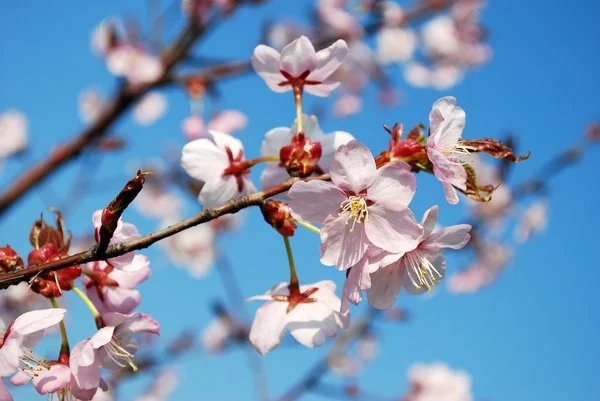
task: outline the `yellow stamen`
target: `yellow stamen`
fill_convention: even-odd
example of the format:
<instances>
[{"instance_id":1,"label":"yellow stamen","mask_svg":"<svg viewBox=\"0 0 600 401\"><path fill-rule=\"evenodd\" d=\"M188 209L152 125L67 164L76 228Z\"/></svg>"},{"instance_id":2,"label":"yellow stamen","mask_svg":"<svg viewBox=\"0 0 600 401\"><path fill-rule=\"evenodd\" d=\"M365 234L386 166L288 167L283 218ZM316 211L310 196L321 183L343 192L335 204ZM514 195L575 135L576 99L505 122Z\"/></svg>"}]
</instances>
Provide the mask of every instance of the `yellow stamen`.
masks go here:
<instances>
[{"instance_id":1,"label":"yellow stamen","mask_svg":"<svg viewBox=\"0 0 600 401\"><path fill-rule=\"evenodd\" d=\"M360 224L363 222L368 222L368 210L366 200L365 198L358 196L350 196L348 199L341 203L340 208L342 211L337 215L340 215L345 212L349 212L346 222L347 226L352 219L353 221L349 232L353 232L356 224Z\"/></svg>"}]
</instances>

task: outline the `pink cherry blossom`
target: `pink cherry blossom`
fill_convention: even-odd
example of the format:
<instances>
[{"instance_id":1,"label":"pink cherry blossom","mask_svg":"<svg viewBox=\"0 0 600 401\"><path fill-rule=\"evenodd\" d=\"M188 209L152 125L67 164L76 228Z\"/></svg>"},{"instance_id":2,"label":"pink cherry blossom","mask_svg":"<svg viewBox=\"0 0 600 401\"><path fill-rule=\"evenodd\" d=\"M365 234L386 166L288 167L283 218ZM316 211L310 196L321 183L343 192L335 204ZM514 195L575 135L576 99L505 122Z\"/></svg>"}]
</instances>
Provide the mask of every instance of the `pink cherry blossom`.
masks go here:
<instances>
[{"instance_id":1,"label":"pink cherry blossom","mask_svg":"<svg viewBox=\"0 0 600 401\"><path fill-rule=\"evenodd\" d=\"M79 114L82 121L86 123L91 123L95 121L99 116L105 103L105 99L101 95L97 89L92 88L88 88L83 91L79 94Z\"/></svg>"},{"instance_id":2,"label":"pink cherry blossom","mask_svg":"<svg viewBox=\"0 0 600 401\"><path fill-rule=\"evenodd\" d=\"M367 291L369 304L376 308L386 310L392 307L402 287L411 293L419 294L429 290L444 278L446 267L446 263L441 251L444 248L460 249L466 245L470 238L469 232L472 226L465 224L450 226L434 231L437 220L438 207L434 206L425 213L422 223L424 231L416 248L399 256L398 260L388 265L383 264L375 273L371 274L371 287Z\"/></svg>"},{"instance_id":3,"label":"pink cherry blossom","mask_svg":"<svg viewBox=\"0 0 600 401\"><path fill-rule=\"evenodd\" d=\"M338 327L344 328L348 326L350 316L340 314L341 301L335 294L336 284L331 281L321 281L313 284L300 286L299 294L290 295L289 285L285 282L280 283L273 287L263 295L249 298L248 300L262 300L269 301L258 308L250 330L249 339L251 343L258 352L264 355L276 348L282 342L286 328L296 340L305 346L311 348L323 345L327 337L332 337L336 335Z\"/></svg>"},{"instance_id":4,"label":"pink cherry blossom","mask_svg":"<svg viewBox=\"0 0 600 401\"><path fill-rule=\"evenodd\" d=\"M456 106L456 99L452 97L443 97L434 103L429 117L430 123L430 134L425 147L429 159L432 163L435 176L442 182L447 201L453 205L459 202L455 186L465 190L467 175L460 157L468 153L468 149L461 145L461 137L466 121L466 115L463 109Z\"/></svg>"},{"instance_id":5,"label":"pink cherry blossom","mask_svg":"<svg viewBox=\"0 0 600 401\"><path fill-rule=\"evenodd\" d=\"M432 19L425 24L422 29L422 37L426 52L430 55L436 57L454 57L460 49L460 42L455 23L452 18L445 16L439 16Z\"/></svg>"},{"instance_id":6,"label":"pink cherry blossom","mask_svg":"<svg viewBox=\"0 0 600 401\"><path fill-rule=\"evenodd\" d=\"M218 207L233 198L256 192L255 188L249 177L250 170L244 164L244 151L242 143L229 135L216 131L210 131L213 141L204 138L195 140L185 145L182 152L182 167L192 178L205 182L199 194L199 201L207 208Z\"/></svg>"},{"instance_id":7,"label":"pink cherry blossom","mask_svg":"<svg viewBox=\"0 0 600 401\"><path fill-rule=\"evenodd\" d=\"M430 86L431 82L431 77L432 71L426 66L421 63L415 62L411 62L405 65L403 75L405 80L410 84L414 86L419 88L426 87Z\"/></svg>"},{"instance_id":8,"label":"pink cherry blossom","mask_svg":"<svg viewBox=\"0 0 600 401\"><path fill-rule=\"evenodd\" d=\"M144 190L139 193L133 204L140 213L144 216L158 219L175 221L179 220L182 212L183 204L181 197L173 192L164 190L156 186L149 185L146 183Z\"/></svg>"},{"instance_id":9,"label":"pink cherry blossom","mask_svg":"<svg viewBox=\"0 0 600 401\"><path fill-rule=\"evenodd\" d=\"M368 148L359 142L354 140L336 149L330 171L332 183L317 180L296 182L289 191L290 207L298 218L316 224L323 224L321 231L321 262L326 265L336 265L339 270L345 270L357 264L371 244L388 252L405 252L415 248L424 229L416 222L412 213L408 208L416 190L416 180L407 163L399 162L393 163L377 169L373 157Z\"/></svg>"},{"instance_id":10,"label":"pink cherry blossom","mask_svg":"<svg viewBox=\"0 0 600 401\"><path fill-rule=\"evenodd\" d=\"M207 352L215 354L221 352L227 343L231 338L233 334L233 328L230 320L219 317L210 323L202 333L202 346Z\"/></svg>"},{"instance_id":11,"label":"pink cherry blossom","mask_svg":"<svg viewBox=\"0 0 600 401\"><path fill-rule=\"evenodd\" d=\"M411 59L415 50L417 42L417 36L412 30L401 28L394 28L384 27L377 33L377 53L379 61L384 64L387 64L395 62L405 62Z\"/></svg>"},{"instance_id":12,"label":"pink cherry blossom","mask_svg":"<svg viewBox=\"0 0 600 401\"><path fill-rule=\"evenodd\" d=\"M302 85L305 91L316 96L325 97L339 86L339 82L327 80L342 63L348 54L348 48L345 41L339 40L327 48L316 52L308 37L302 36L283 48L281 53L274 49L265 45L260 45L255 48L252 63L254 69L265 81L271 90L278 92L285 92L291 90L293 84Z\"/></svg>"},{"instance_id":13,"label":"pink cherry blossom","mask_svg":"<svg viewBox=\"0 0 600 401\"><path fill-rule=\"evenodd\" d=\"M85 269L92 278L84 276L84 285L90 298L101 312L117 312L126 314L132 312L139 304L141 300L140 293L135 287L146 280L151 274L148 257L140 255L135 255L131 264L122 269L117 269L103 261L91 262L85 265Z\"/></svg>"},{"instance_id":14,"label":"pink cherry blossom","mask_svg":"<svg viewBox=\"0 0 600 401\"><path fill-rule=\"evenodd\" d=\"M15 372L20 368L27 369L40 370L45 367L45 359L40 357L33 353L32 349L43 339L45 330L59 323L64 317L66 310L57 308L53 309L36 310L24 313L11 323L0 342L0 377L5 377L10 375Z\"/></svg>"},{"instance_id":15,"label":"pink cherry blossom","mask_svg":"<svg viewBox=\"0 0 600 401\"><path fill-rule=\"evenodd\" d=\"M532 235L538 232L543 231L547 224L548 205L546 201L542 200L533 203L525 209L521 215L519 223L515 229L515 233L514 235L517 242L522 243L526 242Z\"/></svg>"},{"instance_id":16,"label":"pink cherry blossom","mask_svg":"<svg viewBox=\"0 0 600 401\"><path fill-rule=\"evenodd\" d=\"M182 124L182 130L188 140L193 140L203 138L213 139L209 132L212 130L228 134L232 134L245 128L247 124L247 117L242 113L236 110L224 110L215 114L210 121L206 124L203 118L198 115L192 115L184 120Z\"/></svg>"},{"instance_id":17,"label":"pink cherry blossom","mask_svg":"<svg viewBox=\"0 0 600 401\"><path fill-rule=\"evenodd\" d=\"M352 39L358 39L364 36L365 32L361 24L356 17L341 7L322 3L317 5L316 10L321 21L332 31L339 36L348 37Z\"/></svg>"},{"instance_id":18,"label":"pink cherry blossom","mask_svg":"<svg viewBox=\"0 0 600 401\"><path fill-rule=\"evenodd\" d=\"M136 227L130 223L125 223L119 218L116 229L110 241L110 245L126 242L139 238L140 235ZM108 259L108 261L113 267L119 269L125 268L131 264L135 255L134 251L114 258ZM100 240L99 231L102 224L101 220L102 216L102 210L97 210L93 215L92 220L95 230L95 237L97 244Z\"/></svg>"},{"instance_id":19,"label":"pink cherry blossom","mask_svg":"<svg viewBox=\"0 0 600 401\"><path fill-rule=\"evenodd\" d=\"M134 355L138 347L134 334L139 333L146 333L159 334L159 325L157 321L148 315L141 313L136 313L130 315L110 312L102 316L104 327L100 328L92 337L75 345L70 355L70 366L78 385L82 389L94 389L100 387L102 367L109 369L118 369L129 365L136 371Z\"/></svg>"},{"instance_id":20,"label":"pink cherry blossom","mask_svg":"<svg viewBox=\"0 0 600 401\"><path fill-rule=\"evenodd\" d=\"M0 142L2 145L0 148L0 161L14 154L22 151L26 149L28 145L28 121L24 114L16 110L9 110L0 114Z\"/></svg>"},{"instance_id":21,"label":"pink cherry blossom","mask_svg":"<svg viewBox=\"0 0 600 401\"><path fill-rule=\"evenodd\" d=\"M13 401L13 398L7 388L3 378L0 378L0 401Z\"/></svg>"},{"instance_id":22,"label":"pink cherry blossom","mask_svg":"<svg viewBox=\"0 0 600 401\"><path fill-rule=\"evenodd\" d=\"M390 0L386 0L379 3L382 9L382 13L385 25L392 27L396 27L401 25L405 20L405 12L403 7L394 1Z\"/></svg>"},{"instance_id":23,"label":"pink cherry blossom","mask_svg":"<svg viewBox=\"0 0 600 401\"><path fill-rule=\"evenodd\" d=\"M108 70L115 76L126 78L131 84L143 84L155 81L162 75L164 68L160 60L154 56L148 53L144 49L131 45L125 44L112 49L107 56L106 61Z\"/></svg>"},{"instance_id":24,"label":"pink cherry blossom","mask_svg":"<svg viewBox=\"0 0 600 401\"><path fill-rule=\"evenodd\" d=\"M133 109L133 119L139 124L143 126L147 126L152 124L164 115L167 108L167 102L165 96L158 92L150 92L144 96Z\"/></svg>"},{"instance_id":25,"label":"pink cherry blossom","mask_svg":"<svg viewBox=\"0 0 600 401\"><path fill-rule=\"evenodd\" d=\"M336 117L341 118L353 115L359 113L363 106L363 101L361 96L352 93L348 93L343 95L334 102L333 109L333 113Z\"/></svg>"},{"instance_id":26,"label":"pink cherry blossom","mask_svg":"<svg viewBox=\"0 0 600 401\"><path fill-rule=\"evenodd\" d=\"M115 39L115 35L119 28L123 28L119 20L113 17L103 19L94 29L91 36L90 43L91 50L98 56L103 56L107 55L114 45Z\"/></svg>"},{"instance_id":27,"label":"pink cherry blossom","mask_svg":"<svg viewBox=\"0 0 600 401\"><path fill-rule=\"evenodd\" d=\"M415 364L409 369L408 376L412 386L411 392L407 395L406 399L410 401L472 401L473 397L471 391L471 377L465 372L452 370L447 365L438 362L429 365L421 364Z\"/></svg>"},{"instance_id":28,"label":"pink cherry blossom","mask_svg":"<svg viewBox=\"0 0 600 401\"><path fill-rule=\"evenodd\" d=\"M343 131L336 131L326 134L324 134L320 127L316 116L302 115L302 123L304 135L313 142L317 142L321 144L321 157L318 163L318 170L324 173L328 173L333 159L334 152L342 145L346 144L354 138L351 134ZM268 156L279 155L281 148L290 144L293 137L298 133L297 122L296 118L291 127L278 127L273 129L266 133L261 148L261 156ZM261 188L268 188L281 183L289 178L289 175L285 168L278 162L268 162L261 176Z\"/></svg>"}]
</instances>

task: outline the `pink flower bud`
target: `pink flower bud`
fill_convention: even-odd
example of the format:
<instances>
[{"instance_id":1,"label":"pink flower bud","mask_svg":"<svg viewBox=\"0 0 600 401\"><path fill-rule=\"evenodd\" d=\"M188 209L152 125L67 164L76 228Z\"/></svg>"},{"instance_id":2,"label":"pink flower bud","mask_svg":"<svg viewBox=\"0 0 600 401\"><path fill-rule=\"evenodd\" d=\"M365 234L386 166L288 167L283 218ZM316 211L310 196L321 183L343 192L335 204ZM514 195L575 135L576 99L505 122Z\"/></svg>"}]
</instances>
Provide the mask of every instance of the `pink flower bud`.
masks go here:
<instances>
[{"instance_id":1,"label":"pink flower bud","mask_svg":"<svg viewBox=\"0 0 600 401\"><path fill-rule=\"evenodd\" d=\"M8 245L5 247L0 247L0 272L4 273L12 271L19 269L23 267L23 261L13 249Z\"/></svg>"},{"instance_id":2,"label":"pink flower bud","mask_svg":"<svg viewBox=\"0 0 600 401\"><path fill-rule=\"evenodd\" d=\"M288 204L274 200L267 200L260 206L265 220L268 223L281 234L286 237L293 236L297 226L293 217L291 216Z\"/></svg>"},{"instance_id":3,"label":"pink flower bud","mask_svg":"<svg viewBox=\"0 0 600 401\"><path fill-rule=\"evenodd\" d=\"M322 150L320 143L312 141L304 135L304 132L300 132L293 137L291 144L280 149L280 156L281 164L285 167L290 176L303 178L310 176L321 157Z\"/></svg>"}]
</instances>

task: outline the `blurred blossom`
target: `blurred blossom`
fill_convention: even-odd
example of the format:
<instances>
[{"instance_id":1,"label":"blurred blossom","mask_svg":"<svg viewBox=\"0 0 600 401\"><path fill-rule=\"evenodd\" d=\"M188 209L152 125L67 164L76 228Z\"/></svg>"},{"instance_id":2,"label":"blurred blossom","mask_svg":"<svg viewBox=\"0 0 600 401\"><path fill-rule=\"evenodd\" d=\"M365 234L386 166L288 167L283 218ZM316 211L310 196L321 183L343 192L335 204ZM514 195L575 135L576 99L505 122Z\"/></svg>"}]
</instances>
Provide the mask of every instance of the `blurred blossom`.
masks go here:
<instances>
[{"instance_id":1,"label":"blurred blossom","mask_svg":"<svg viewBox=\"0 0 600 401\"><path fill-rule=\"evenodd\" d=\"M349 353L335 356L329 360L330 366L333 372L341 376L349 378L356 378L362 374L366 369L368 365L377 355L379 348L378 339L372 334L368 333L359 337L355 346Z\"/></svg>"},{"instance_id":2,"label":"blurred blossom","mask_svg":"<svg viewBox=\"0 0 600 401\"><path fill-rule=\"evenodd\" d=\"M406 401L472 401L473 397L471 391L471 379L469 374L463 371L457 371L450 368L442 363L434 363L429 365L421 364L416 364L411 367L408 372L408 376L412 386L410 393L406 397Z\"/></svg>"},{"instance_id":3,"label":"blurred blossom","mask_svg":"<svg viewBox=\"0 0 600 401\"><path fill-rule=\"evenodd\" d=\"M381 1L380 4L382 8L382 13L384 22L387 26L394 27L400 26L403 22L405 13L404 8L394 1L387 0L385 1Z\"/></svg>"},{"instance_id":4,"label":"blurred blossom","mask_svg":"<svg viewBox=\"0 0 600 401\"><path fill-rule=\"evenodd\" d=\"M332 79L339 81L342 87L352 92L358 91L367 86L372 75L374 75L378 67L376 63L376 58L372 50L365 42L359 41L354 41L349 44L349 52L348 56L344 62L332 76Z\"/></svg>"},{"instance_id":5,"label":"blurred blossom","mask_svg":"<svg viewBox=\"0 0 600 401\"><path fill-rule=\"evenodd\" d=\"M146 217L172 221L177 221L181 215L182 207L183 207L181 198L172 192L162 190L155 186L146 186L138 195L135 199L133 204L140 213Z\"/></svg>"},{"instance_id":6,"label":"blurred blossom","mask_svg":"<svg viewBox=\"0 0 600 401\"><path fill-rule=\"evenodd\" d=\"M165 251L169 258L176 267L187 269L190 275L195 278L203 278L208 272L216 257L215 240L215 233L212 227L207 224L202 224L188 229L159 242L159 244ZM166 222L162 225L167 226L171 222Z\"/></svg>"},{"instance_id":7,"label":"blurred blossom","mask_svg":"<svg viewBox=\"0 0 600 401\"><path fill-rule=\"evenodd\" d=\"M222 351L233 334L233 328L230 320L220 316L213 320L210 324L202 333L202 346L207 352L216 354Z\"/></svg>"},{"instance_id":8,"label":"blurred blossom","mask_svg":"<svg viewBox=\"0 0 600 401\"><path fill-rule=\"evenodd\" d=\"M101 95L98 90L93 88L89 88L82 91L79 95L79 114L82 121L86 123L93 123L99 116L105 103L105 99Z\"/></svg>"},{"instance_id":9,"label":"blurred blossom","mask_svg":"<svg viewBox=\"0 0 600 401\"><path fill-rule=\"evenodd\" d=\"M526 208L521 215L519 223L515 230L515 238L517 242L524 243L534 234L538 232L543 231L547 224L548 206L547 202L545 200L541 200L535 202Z\"/></svg>"},{"instance_id":10,"label":"blurred blossom","mask_svg":"<svg viewBox=\"0 0 600 401\"><path fill-rule=\"evenodd\" d=\"M148 53L145 50L133 45L125 44L117 47L111 50L106 59L107 68L113 75L126 78L132 84L142 84L156 81L162 74L164 70L162 64L159 59Z\"/></svg>"},{"instance_id":11,"label":"blurred blossom","mask_svg":"<svg viewBox=\"0 0 600 401\"><path fill-rule=\"evenodd\" d=\"M171 393L173 392L179 383L179 374L173 370L164 370L156 375L153 379L150 389L144 395L134 398L134 401L166 401Z\"/></svg>"},{"instance_id":12,"label":"blurred blossom","mask_svg":"<svg viewBox=\"0 0 600 401\"><path fill-rule=\"evenodd\" d=\"M416 62L411 62L405 66L404 71L404 77L407 82L412 85L416 87L426 87L430 85L431 79L431 70L426 66L420 63Z\"/></svg>"},{"instance_id":13,"label":"blurred blossom","mask_svg":"<svg viewBox=\"0 0 600 401\"><path fill-rule=\"evenodd\" d=\"M460 48L460 43L454 20L448 16L438 16L427 22L423 27L421 33L425 50L429 55L435 58L452 58L457 54Z\"/></svg>"},{"instance_id":14,"label":"blurred blossom","mask_svg":"<svg viewBox=\"0 0 600 401\"><path fill-rule=\"evenodd\" d=\"M145 126L150 125L163 116L167 108L167 101L164 95L155 91L156 92L151 92L143 96L134 108L133 113L134 120L139 124Z\"/></svg>"},{"instance_id":15,"label":"blurred blossom","mask_svg":"<svg viewBox=\"0 0 600 401\"><path fill-rule=\"evenodd\" d=\"M397 62L405 62L411 59L415 50L417 42L417 37L414 31L408 29L383 27L378 33L376 38L377 44L377 53L378 59L381 63L386 64Z\"/></svg>"},{"instance_id":16,"label":"blurred blossom","mask_svg":"<svg viewBox=\"0 0 600 401\"><path fill-rule=\"evenodd\" d=\"M210 121L206 124L204 120L200 115L194 114L186 118L182 123L181 127L184 134L189 141L202 138L213 139L208 130L213 130L228 134L232 134L247 127L248 120L245 114L236 110L224 110L215 114Z\"/></svg>"},{"instance_id":17,"label":"blurred blossom","mask_svg":"<svg viewBox=\"0 0 600 401\"><path fill-rule=\"evenodd\" d=\"M121 27L118 19L110 17L100 22L94 29L91 36L90 46L92 51L99 56L105 56L113 47L116 43L117 37L117 29Z\"/></svg>"},{"instance_id":18,"label":"blurred blossom","mask_svg":"<svg viewBox=\"0 0 600 401\"><path fill-rule=\"evenodd\" d=\"M341 118L345 117L359 113L362 108L363 104L362 97L358 95L351 93L347 93L338 98L334 103L333 108L333 113L336 117Z\"/></svg>"},{"instance_id":19,"label":"blurred blossom","mask_svg":"<svg viewBox=\"0 0 600 401\"><path fill-rule=\"evenodd\" d=\"M317 7L317 12L320 19L323 23L339 36L355 39L362 37L365 33L363 28L357 18L342 8L321 2Z\"/></svg>"},{"instance_id":20,"label":"blurred blossom","mask_svg":"<svg viewBox=\"0 0 600 401\"><path fill-rule=\"evenodd\" d=\"M303 34L302 30L296 26L294 21L283 21L285 22L276 23L269 28L267 35L267 43L272 47L276 49L281 49Z\"/></svg>"},{"instance_id":21,"label":"blurred blossom","mask_svg":"<svg viewBox=\"0 0 600 401\"><path fill-rule=\"evenodd\" d=\"M488 226L491 230L499 232L503 229L507 217L512 207L512 194L509 187L501 182L500 174L499 170L495 167L482 161L478 155L473 155L473 161L471 164L477 175L477 181L480 186L492 185L496 188L491 195L491 200L487 202L477 202L470 199L467 200L472 215L479 219Z\"/></svg>"},{"instance_id":22,"label":"blurred blossom","mask_svg":"<svg viewBox=\"0 0 600 401\"><path fill-rule=\"evenodd\" d=\"M28 136L28 121L24 114L16 110L9 110L0 114L0 142L2 145L0 148L0 161L14 154L22 151L27 148L29 139Z\"/></svg>"},{"instance_id":23,"label":"blurred blossom","mask_svg":"<svg viewBox=\"0 0 600 401\"><path fill-rule=\"evenodd\" d=\"M11 286L4 290L0 291L0 332L4 331L12 321L22 314L28 311L41 308L46 305L44 298L29 290L29 285L25 282L19 283L21 284Z\"/></svg>"},{"instance_id":24,"label":"blurred blossom","mask_svg":"<svg viewBox=\"0 0 600 401\"><path fill-rule=\"evenodd\" d=\"M436 89L440 90L444 90L453 87L459 83L463 77L463 73L461 69L453 65L449 64L438 64L433 70L431 76L431 86Z\"/></svg>"}]
</instances>

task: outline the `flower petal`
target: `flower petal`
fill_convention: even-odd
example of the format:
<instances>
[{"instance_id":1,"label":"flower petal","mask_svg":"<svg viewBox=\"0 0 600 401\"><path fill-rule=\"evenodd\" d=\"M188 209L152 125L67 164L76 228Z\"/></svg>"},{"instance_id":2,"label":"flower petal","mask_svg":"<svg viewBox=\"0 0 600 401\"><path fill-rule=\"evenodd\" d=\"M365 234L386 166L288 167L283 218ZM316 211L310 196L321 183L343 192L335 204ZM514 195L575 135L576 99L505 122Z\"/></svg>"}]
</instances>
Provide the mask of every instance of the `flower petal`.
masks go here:
<instances>
[{"instance_id":1,"label":"flower petal","mask_svg":"<svg viewBox=\"0 0 600 401\"><path fill-rule=\"evenodd\" d=\"M294 77L298 77L306 71L313 71L317 66L317 56L314 47L308 38L304 36L300 36L300 37L284 47L281 53L281 69L288 73Z\"/></svg>"},{"instance_id":2,"label":"flower petal","mask_svg":"<svg viewBox=\"0 0 600 401\"><path fill-rule=\"evenodd\" d=\"M346 58L349 52L348 46L345 41L340 39L327 48L321 50L316 53L316 69L311 72L308 79L318 81L324 81L332 75L341 65Z\"/></svg>"},{"instance_id":3,"label":"flower petal","mask_svg":"<svg viewBox=\"0 0 600 401\"><path fill-rule=\"evenodd\" d=\"M210 208L219 207L231 199L241 196L243 193L238 190L238 185L236 177L232 175L223 176L215 177L207 181L206 181L199 194L199 200L205 208Z\"/></svg>"},{"instance_id":4,"label":"flower petal","mask_svg":"<svg viewBox=\"0 0 600 401\"><path fill-rule=\"evenodd\" d=\"M43 395L49 393L54 393L67 386L71 380L71 369L67 366L60 363L51 366L49 370L43 369L32 380L32 382L39 394Z\"/></svg>"},{"instance_id":5,"label":"flower petal","mask_svg":"<svg viewBox=\"0 0 600 401\"><path fill-rule=\"evenodd\" d=\"M281 74L280 53L268 46L264 45L258 45L255 49L251 62L253 67L257 74L263 78L270 89L276 92L283 92L291 90L291 86L278 86L279 82L286 80Z\"/></svg>"},{"instance_id":6,"label":"flower petal","mask_svg":"<svg viewBox=\"0 0 600 401\"><path fill-rule=\"evenodd\" d=\"M103 316L103 319L107 325L117 325L116 332L120 335L124 333L146 333L159 334L160 326L156 320L149 315L140 312L130 315L125 315L118 313L108 313Z\"/></svg>"},{"instance_id":7,"label":"flower petal","mask_svg":"<svg viewBox=\"0 0 600 401\"><path fill-rule=\"evenodd\" d=\"M94 362L88 366L83 366L79 363L83 360L82 354L83 348L85 346L87 341L83 341L79 343L72 349L69 362L71 370L79 387L83 389L95 389L98 387L101 377L101 372L102 368L100 358L95 358Z\"/></svg>"},{"instance_id":8,"label":"flower petal","mask_svg":"<svg viewBox=\"0 0 600 401\"><path fill-rule=\"evenodd\" d=\"M210 179L221 176L223 170L229 166L229 161L226 152L218 147L209 139L203 138L189 142L183 147L181 160L183 169L193 178L203 181L207 181Z\"/></svg>"},{"instance_id":9,"label":"flower petal","mask_svg":"<svg viewBox=\"0 0 600 401\"><path fill-rule=\"evenodd\" d=\"M414 294L421 294L429 290L425 285L416 286L415 283L419 283L419 279L416 275L417 273L413 270L409 268L404 269L403 285L409 293ZM442 280L445 275L446 269L446 262L441 252L437 251L438 252L429 252L425 253L425 256L441 276L441 277L436 276L436 283L438 283Z\"/></svg>"},{"instance_id":10,"label":"flower petal","mask_svg":"<svg viewBox=\"0 0 600 401\"><path fill-rule=\"evenodd\" d=\"M416 248L423 233L423 228L416 221L412 212L407 207L391 207L383 202L380 202L368 207L368 222L364 223L368 240L378 247L392 253L407 252Z\"/></svg>"},{"instance_id":11,"label":"flower petal","mask_svg":"<svg viewBox=\"0 0 600 401\"><path fill-rule=\"evenodd\" d=\"M344 131L343 131L334 131L334 132L324 135L321 141L322 153L321 157L317 165L326 173L330 172L331 165L335 151L341 146L346 144L355 138L349 133Z\"/></svg>"},{"instance_id":12,"label":"flower petal","mask_svg":"<svg viewBox=\"0 0 600 401\"><path fill-rule=\"evenodd\" d=\"M346 223L349 212L345 212L340 216L331 216L326 219L321 230L321 241L320 254L322 263L329 266L334 265L340 270L345 270L358 263L366 252L369 243L365 230L365 224L357 224L353 233L350 228Z\"/></svg>"},{"instance_id":13,"label":"flower petal","mask_svg":"<svg viewBox=\"0 0 600 401\"><path fill-rule=\"evenodd\" d=\"M406 163L402 162L396 162L387 165L377 170L375 179L369 188L367 196L369 200L377 201L384 201L388 204L393 204L399 207L408 206L413 198L416 191L416 179L414 175L410 170L410 166Z\"/></svg>"},{"instance_id":14,"label":"flower petal","mask_svg":"<svg viewBox=\"0 0 600 401\"><path fill-rule=\"evenodd\" d=\"M287 314L287 326L292 336L303 345L309 348L313 348L323 345L327 337L332 337L336 335L337 331L337 325L333 315L333 311L323 304L318 302L297 305L292 311Z\"/></svg>"},{"instance_id":15,"label":"flower petal","mask_svg":"<svg viewBox=\"0 0 600 401\"><path fill-rule=\"evenodd\" d=\"M235 110L223 110L214 115L208 124L207 129L227 134L231 134L235 132L245 128L248 122L246 115L239 111Z\"/></svg>"},{"instance_id":16,"label":"flower petal","mask_svg":"<svg viewBox=\"0 0 600 401\"><path fill-rule=\"evenodd\" d=\"M434 205L425 212L422 221L421 225L423 226L424 231L423 238L427 239L431 234L435 228L436 223L437 223L439 207L436 205Z\"/></svg>"},{"instance_id":17,"label":"flower petal","mask_svg":"<svg viewBox=\"0 0 600 401\"><path fill-rule=\"evenodd\" d=\"M277 163L268 163L261 175L260 181L261 183L261 188L264 189L270 188L276 185L279 185L291 177L285 169ZM287 197L286 193L276 195L280 199L286 199Z\"/></svg>"},{"instance_id":18,"label":"flower petal","mask_svg":"<svg viewBox=\"0 0 600 401\"><path fill-rule=\"evenodd\" d=\"M3 345L0 349L0 377L5 377L10 375L14 373L19 368L20 362L19 358L23 355L23 351L21 347L20 342L15 338L10 338L6 339Z\"/></svg>"},{"instance_id":19,"label":"flower petal","mask_svg":"<svg viewBox=\"0 0 600 401\"><path fill-rule=\"evenodd\" d=\"M442 182L442 184L446 198L447 201L451 204L457 204L459 201L458 195L456 190L452 184L444 182Z\"/></svg>"},{"instance_id":20,"label":"flower petal","mask_svg":"<svg viewBox=\"0 0 600 401\"><path fill-rule=\"evenodd\" d=\"M286 316L287 302L270 301L260 306L257 311L250 330L249 340L256 350L263 355L267 354L279 345L284 337L286 324Z\"/></svg>"},{"instance_id":21,"label":"flower petal","mask_svg":"<svg viewBox=\"0 0 600 401\"><path fill-rule=\"evenodd\" d=\"M289 205L295 218L316 224L322 224L328 216L336 216L340 209L340 205L346 198L343 192L332 184L328 182L317 180L310 181L298 181L294 183L288 192L288 197L290 198Z\"/></svg>"},{"instance_id":22,"label":"flower petal","mask_svg":"<svg viewBox=\"0 0 600 401\"><path fill-rule=\"evenodd\" d=\"M367 290L368 302L372 307L382 310L388 310L392 308L403 286L404 266L402 260L401 260L393 264L381 268L371 275L371 288Z\"/></svg>"},{"instance_id":23,"label":"flower petal","mask_svg":"<svg viewBox=\"0 0 600 401\"><path fill-rule=\"evenodd\" d=\"M141 296L138 290L119 287L109 287L104 289L103 296L104 294L104 300L103 304L109 312L130 313L141 303Z\"/></svg>"},{"instance_id":24,"label":"flower petal","mask_svg":"<svg viewBox=\"0 0 600 401\"><path fill-rule=\"evenodd\" d=\"M332 92L340 86L340 82L334 81L324 81L320 84L316 85L307 85L304 87L304 91L318 97L325 97L329 96Z\"/></svg>"},{"instance_id":25,"label":"flower petal","mask_svg":"<svg viewBox=\"0 0 600 401\"><path fill-rule=\"evenodd\" d=\"M448 248L459 249L464 247L470 240L470 235L469 233L472 227L467 224L460 224L462 225L457 225L445 227L431 234L421 245L424 249L435 251L444 248Z\"/></svg>"},{"instance_id":26,"label":"flower petal","mask_svg":"<svg viewBox=\"0 0 600 401\"><path fill-rule=\"evenodd\" d=\"M376 176L376 167L374 159L369 149L364 145L356 140L352 140L345 145L340 146L335 152L331 166L330 174L333 182L336 186L345 191L350 191L357 194L367 189L373 182Z\"/></svg>"},{"instance_id":27,"label":"flower petal","mask_svg":"<svg viewBox=\"0 0 600 401\"><path fill-rule=\"evenodd\" d=\"M260 152L261 156L279 156L281 148L285 146L290 145L294 132L290 128L286 127L278 127L272 129L266 133L264 139L262 143ZM280 164L275 162L272 164Z\"/></svg>"},{"instance_id":28,"label":"flower petal","mask_svg":"<svg viewBox=\"0 0 600 401\"><path fill-rule=\"evenodd\" d=\"M0 378L0 401L13 401L13 397L12 396L8 390L4 382L3 378Z\"/></svg>"},{"instance_id":29,"label":"flower petal","mask_svg":"<svg viewBox=\"0 0 600 401\"><path fill-rule=\"evenodd\" d=\"M66 310L59 308L50 308L52 309L37 310L24 313L16 319L11 329L21 335L26 335L49 328L57 324L63 320Z\"/></svg>"}]
</instances>

